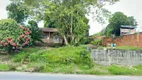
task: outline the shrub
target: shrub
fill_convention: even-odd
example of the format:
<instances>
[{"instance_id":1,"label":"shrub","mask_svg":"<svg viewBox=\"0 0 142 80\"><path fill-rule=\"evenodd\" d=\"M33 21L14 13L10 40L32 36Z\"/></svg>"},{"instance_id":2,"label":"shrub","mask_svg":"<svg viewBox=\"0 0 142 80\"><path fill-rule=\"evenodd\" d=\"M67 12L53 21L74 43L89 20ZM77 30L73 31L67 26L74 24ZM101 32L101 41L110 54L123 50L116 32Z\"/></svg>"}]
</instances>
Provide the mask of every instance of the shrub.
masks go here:
<instances>
[{"instance_id":1,"label":"shrub","mask_svg":"<svg viewBox=\"0 0 142 80\"><path fill-rule=\"evenodd\" d=\"M92 64L92 59L90 58L90 54L88 51L87 52L85 47L79 47L67 46L69 47L65 47L53 49L46 51L42 53L36 54L31 54L29 57L31 62L43 62L51 64L58 64L56 63L60 64L64 64L66 65L74 63L75 64L82 64L89 65L91 67L93 63Z\"/></svg>"},{"instance_id":2,"label":"shrub","mask_svg":"<svg viewBox=\"0 0 142 80\"><path fill-rule=\"evenodd\" d=\"M15 50L19 48L29 44L30 40L31 40L30 35L32 33L28 28L21 26L19 27L16 21L12 19L4 19L0 21L0 48L6 51L11 52L13 50Z\"/></svg>"},{"instance_id":3,"label":"shrub","mask_svg":"<svg viewBox=\"0 0 142 80\"><path fill-rule=\"evenodd\" d=\"M43 32L40 30L36 21L31 20L31 21L28 22L29 26L29 28L32 32L30 35L32 39L31 44L32 45L36 45L36 43L37 41L43 43L44 43L42 40L43 36Z\"/></svg>"},{"instance_id":4,"label":"shrub","mask_svg":"<svg viewBox=\"0 0 142 80\"><path fill-rule=\"evenodd\" d=\"M102 41L102 39L98 39L93 41L90 43L97 46L101 45Z\"/></svg>"},{"instance_id":5,"label":"shrub","mask_svg":"<svg viewBox=\"0 0 142 80\"><path fill-rule=\"evenodd\" d=\"M0 64L0 71L8 71L9 70L9 66L6 64Z\"/></svg>"}]
</instances>

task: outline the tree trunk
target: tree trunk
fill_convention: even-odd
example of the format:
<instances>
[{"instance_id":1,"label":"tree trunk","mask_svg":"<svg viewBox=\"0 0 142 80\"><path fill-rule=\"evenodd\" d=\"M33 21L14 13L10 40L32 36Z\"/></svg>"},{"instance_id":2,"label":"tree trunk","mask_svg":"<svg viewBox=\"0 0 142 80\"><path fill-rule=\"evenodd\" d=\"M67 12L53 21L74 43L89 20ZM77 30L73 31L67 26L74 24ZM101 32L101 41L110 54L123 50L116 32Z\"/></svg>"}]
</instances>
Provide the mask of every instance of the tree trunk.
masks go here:
<instances>
[{"instance_id":1,"label":"tree trunk","mask_svg":"<svg viewBox=\"0 0 142 80\"><path fill-rule=\"evenodd\" d=\"M68 45L68 42L66 36L64 34L64 44L67 45Z\"/></svg>"},{"instance_id":2,"label":"tree trunk","mask_svg":"<svg viewBox=\"0 0 142 80\"><path fill-rule=\"evenodd\" d=\"M73 38L74 40L73 33L73 17L71 13L70 17L71 15L71 20L70 27L70 31L71 43L72 45L74 43Z\"/></svg>"}]
</instances>

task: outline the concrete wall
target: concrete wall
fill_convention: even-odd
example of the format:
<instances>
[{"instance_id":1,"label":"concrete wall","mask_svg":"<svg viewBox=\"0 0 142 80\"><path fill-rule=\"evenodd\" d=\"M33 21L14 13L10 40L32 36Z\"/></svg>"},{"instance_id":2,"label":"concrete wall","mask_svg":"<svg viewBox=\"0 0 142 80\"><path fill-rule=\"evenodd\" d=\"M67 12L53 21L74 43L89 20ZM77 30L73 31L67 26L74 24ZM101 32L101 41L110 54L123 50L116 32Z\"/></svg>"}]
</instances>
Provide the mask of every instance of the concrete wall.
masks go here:
<instances>
[{"instance_id":1,"label":"concrete wall","mask_svg":"<svg viewBox=\"0 0 142 80\"><path fill-rule=\"evenodd\" d=\"M138 33L140 34L135 34L122 36L114 38L115 39L111 38L104 38L102 44L105 45L109 44L113 42L118 46L131 46L138 47L142 47L142 33Z\"/></svg>"},{"instance_id":2,"label":"concrete wall","mask_svg":"<svg viewBox=\"0 0 142 80\"><path fill-rule=\"evenodd\" d=\"M124 50L111 50L113 49L107 50L95 49L91 49L91 55L93 59L97 64L108 65L114 64L123 65L137 65L142 64L142 51L138 51Z\"/></svg>"}]
</instances>

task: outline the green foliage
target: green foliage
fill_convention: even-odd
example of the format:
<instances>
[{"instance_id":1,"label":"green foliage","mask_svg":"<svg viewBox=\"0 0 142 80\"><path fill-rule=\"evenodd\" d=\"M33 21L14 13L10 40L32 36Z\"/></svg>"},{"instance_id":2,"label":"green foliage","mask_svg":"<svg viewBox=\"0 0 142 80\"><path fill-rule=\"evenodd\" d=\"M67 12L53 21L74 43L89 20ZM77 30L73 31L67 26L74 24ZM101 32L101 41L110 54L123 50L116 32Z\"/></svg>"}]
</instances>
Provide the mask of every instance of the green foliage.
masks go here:
<instances>
[{"instance_id":1,"label":"green foliage","mask_svg":"<svg viewBox=\"0 0 142 80\"><path fill-rule=\"evenodd\" d=\"M135 68L133 67L125 67L113 65L109 67L108 70L112 73L110 74L119 75L142 75L142 69L140 68L139 67L139 66ZM138 69L137 70L137 68L138 68Z\"/></svg>"},{"instance_id":2,"label":"green foliage","mask_svg":"<svg viewBox=\"0 0 142 80\"><path fill-rule=\"evenodd\" d=\"M13 3L9 4L6 8L6 9L8 12L8 18L11 18L15 20L19 23L23 23L27 18L29 14L29 12L27 8L22 4L24 3Z\"/></svg>"},{"instance_id":3,"label":"green foliage","mask_svg":"<svg viewBox=\"0 0 142 80\"><path fill-rule=\"evenodd\" d=\"M92 60L90 59L90 55L88 51L84 51L87 49L84 47L78 47L68 46L70 47L65 47L54 49L49 50L39 54L31 54L29 57L31 62L41 62L53 64L58 64L56 63L61 64L72 64L70 63L79 64L84 64L92 66Z\"/></svg>"},{"instance_id":4,"label":"green foliage","mask_svg":"<svg viewBox=\"0 0 142 80\"><path fill-rule=\"evenodd\" d=\"M16 21L12 19L4 19L0 21L0 42L1 40L0 44L0 48L6 51L11 52L13 50L15 50L19 48L20 47L22 47L28 44L30 40L30 35L28 35L32 33L31 32L29 29L22 26L19 27Z\"/></svg>"},{"instance_id":5,"label":"green foliage","mask_svg":"<svg viewBox=\"0 0 142 80\"><path fill-rule=\"evenodd\" d=\"M23 53L25 52L21 53L20 53L14 56L13 59L14 62L22 62L27 58L29 54L27 53Z\"/></svg>"},{"instance_id":6,"label":"green foliage","mask_svg":"<svg viewBox=\"0 0 142 80\"><path fill-rule=\"evenodd\" d=\"M108 75L142 75L142 65L132 66L122 66L114 65L106 66L100 65L93 63L90 57L90 53L87 51L86 50L86 46L82 46L76 47L72 46L68 46L68 47L55 48L50 50L48 49L36 47L37 48L27 48L23 50L23 51L18 54L17 54L14 56L13 57L17 60L16 63L10 64L8 64L9 66L5 68L5 64L4 67L2 65L2 70L5 71L10 70L14 71L21 63L17 63L17 62L21 62L22 60L23 59L28 58L30 59L30 61L28 65L28 68L35 68L37 72L45 72L58 73L75 74L83 74ZM1 69L1 64L0 66L0 71ZM24 67L23 70L25 70ZM19 58L23 58L21 59Z\"/></svg>"},{"instance_id":7,"label":"green foliage","mask_svg":"<svg viewBox=\"0 0 142 80\"><path fill-rule=\"evenodd\" d=\"M12 60L15 62L22 62L27 58L28 58L30 54L35 53L39 51L44 50L44 48L32 47L34 48L27 48L23 49L20 53L16 54L12 57Z\"/></svg>"},{"instance_id":8,"label":"green foliage","mask_svg":"<svg viewBox=\"0 0 142 80\"><path fill-rule=\"evenodd\" d=\"M16 21L12 19L3 19L1 20L0 21L0 40L1 40L9 36L12 38L14 38L14 39L18 37L21 32L19 28L18 29L18 25Z\"/></svg>"},{"instance_id":9,"label":"green foliage","mask_svg":"<svg viewBox=\"0 0 142 80\"><path fill-rule=\"evenodd\" d=\"M22 53L26 53L30 54L35 53L42 50L46 49L48 48L40 47L33 47L29 48L22 49L24 50L21 52L20 53L24 52Z\"/></svg>"},{"instance_id":10,"label":"green foliage","mask_svg":"<svg viewBox=\"0 0 142 80\"><path fill-rule=\"evenodd\" d=\"M137 75L142 75L142 65L136 65L138 66L134 66L134 67L137 71Z\"/></svg>"},{"instance_id":11,"label":"green foliage","mask_svg":"<svg viewBox=\"0 0 142 80\"><path fill-rule=\"evenodd\" d=\"M29 26L29 28L32 32L30 35L32 40L31 43L31 45L36 45L36 43L37 41L43 43L42 38L43 38L43 34L41 30L40 30L36 21L31 20L31 21L28 22Z\"/></svg>"},{"instance_id":12,"label":"green foliage","mask_svg":"<svg viewBox=\"0 0 142 80\"><path fill-rule=\"evenodd\" d=\"M133 16L129 17L124 14L121 12L116 12L116 14L115 12L109 20L109 23L106 28L105 33L106 36L112 36L110 35L115 34L116 36L120 36L120 26L123 25L137 26L137 23Z\"/></svg>"},{"instance_id":13,"label":"green foliage","mask_svg":"<svg viewBox=\"0 0 142 80\"><path fill-rule=\"evenodd\" d=\"M8 71L9 70L9 66L6 64L0 64L0 71Z\"/></svg>"},{"instance_id":14,"label":"green foliage","mask_svg":"<svg viewBox=\"0 0 142 80\"><path fill-rule=\"evenodd\" d=\"M89 35L89 28L88 24L89 20L84 16L89 13L91 9L90 10L91 6L90 6L91 4L96 11L97 15L95 15L93 14L95 18L95 20L100 21L98 22L104 23L104 18L108 17L110 13L108 10L103 8L103 7L105 3L109 3L113 4L120 0L113 0L98 2L98 0L39 0L35 0L34 2L31 0L23 0L25 1L17 0L11 0L11 1L16 3L21 2L28 7L30 7L30 13L31 11L33 13L32 17L33 17L37 20L44 20L45 26L46 27L54 27L58 28L59 31L61 36L64 40L64 42L67 46L68 43L72 45L76 45L84 43L86 43L87 40Z\"/></svg>"},{"instance_id":15,"label":"green foliage","mask_svg":"<svg viewBox=\"0 0 142 80\"><path fill-rule=\"evenodd\" d=\"M88 35L87 35L89 27L88 24L88 20L85 16L85 12L87 11L83 10L81 9L83 8L79 7L78 3L74 4L72 4L73 2L70 4L70 1L66 1L62 2L59 4L56 3L56 1L52 1L50 5L45 14L45 20L46 24L48 22L52 22L50 23L54 22L54 24L52 25L56 26L56 29L57 27L59 31L61 36L65 38L66 38L67 42L67 43L75 45L81 43L79 44L84 43L85 43L87 39L86 39ZM58 14L59 14L59 16L55 16ZM64 7L65 6L67 7ZM56 11L53 11L54 10ZM82 14L79 14L80 13Z\"/></svg>"},{"instance_id":16,"label":"green foliage","mask_svg":"<svg viewBox=\"0 0 142 80\"><path fill-rule=\"evenodd\" d=\"M101 45L102 41L102 39L98 39L93 41L90 43L97 46Z\"/></svg>"},{"instance_id":17,"label":"green foliage","mask_svg":"<svg viewBox=\"0 0 142 80\"><path fill-rule=\"evenodd\" d=\"M55 23L55 21L45 21L44 23L44 27L51 28L56 28Z\"/></svg>"},{"instance_id":18,"label":"green foliage","mask_svg":"<svg viewBox=\"0 0 142 80\"><path fill-rule=\"evenodd\" d=\"M128 50L142 50L142 48L135 47L129 46L117 46L117 49Z\"/></svg>"}]
</instances>

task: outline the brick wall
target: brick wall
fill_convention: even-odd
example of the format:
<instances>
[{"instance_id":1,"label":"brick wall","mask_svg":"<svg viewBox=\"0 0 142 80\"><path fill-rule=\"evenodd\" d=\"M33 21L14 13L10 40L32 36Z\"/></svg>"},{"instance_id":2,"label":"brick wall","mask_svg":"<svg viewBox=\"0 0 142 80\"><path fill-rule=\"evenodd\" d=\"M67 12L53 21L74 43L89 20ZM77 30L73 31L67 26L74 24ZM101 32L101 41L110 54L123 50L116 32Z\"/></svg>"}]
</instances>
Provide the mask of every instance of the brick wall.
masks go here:
<instances>
[{"instance_id":1,"label":"brick wall","mask_svg":"<svg viewBox=\"0 0 142 80\"><path fill-rule=\"evenodd\" d=\"M117 37L113 39L110 37L109 38L107 37L103 38L103 40L102 44L106 46L107 45L113 42L118 46L131 46L138 47L142 47L142 33L140 33L138 34L127 35L123 36Z\"/></svg>"}]
</instances>

